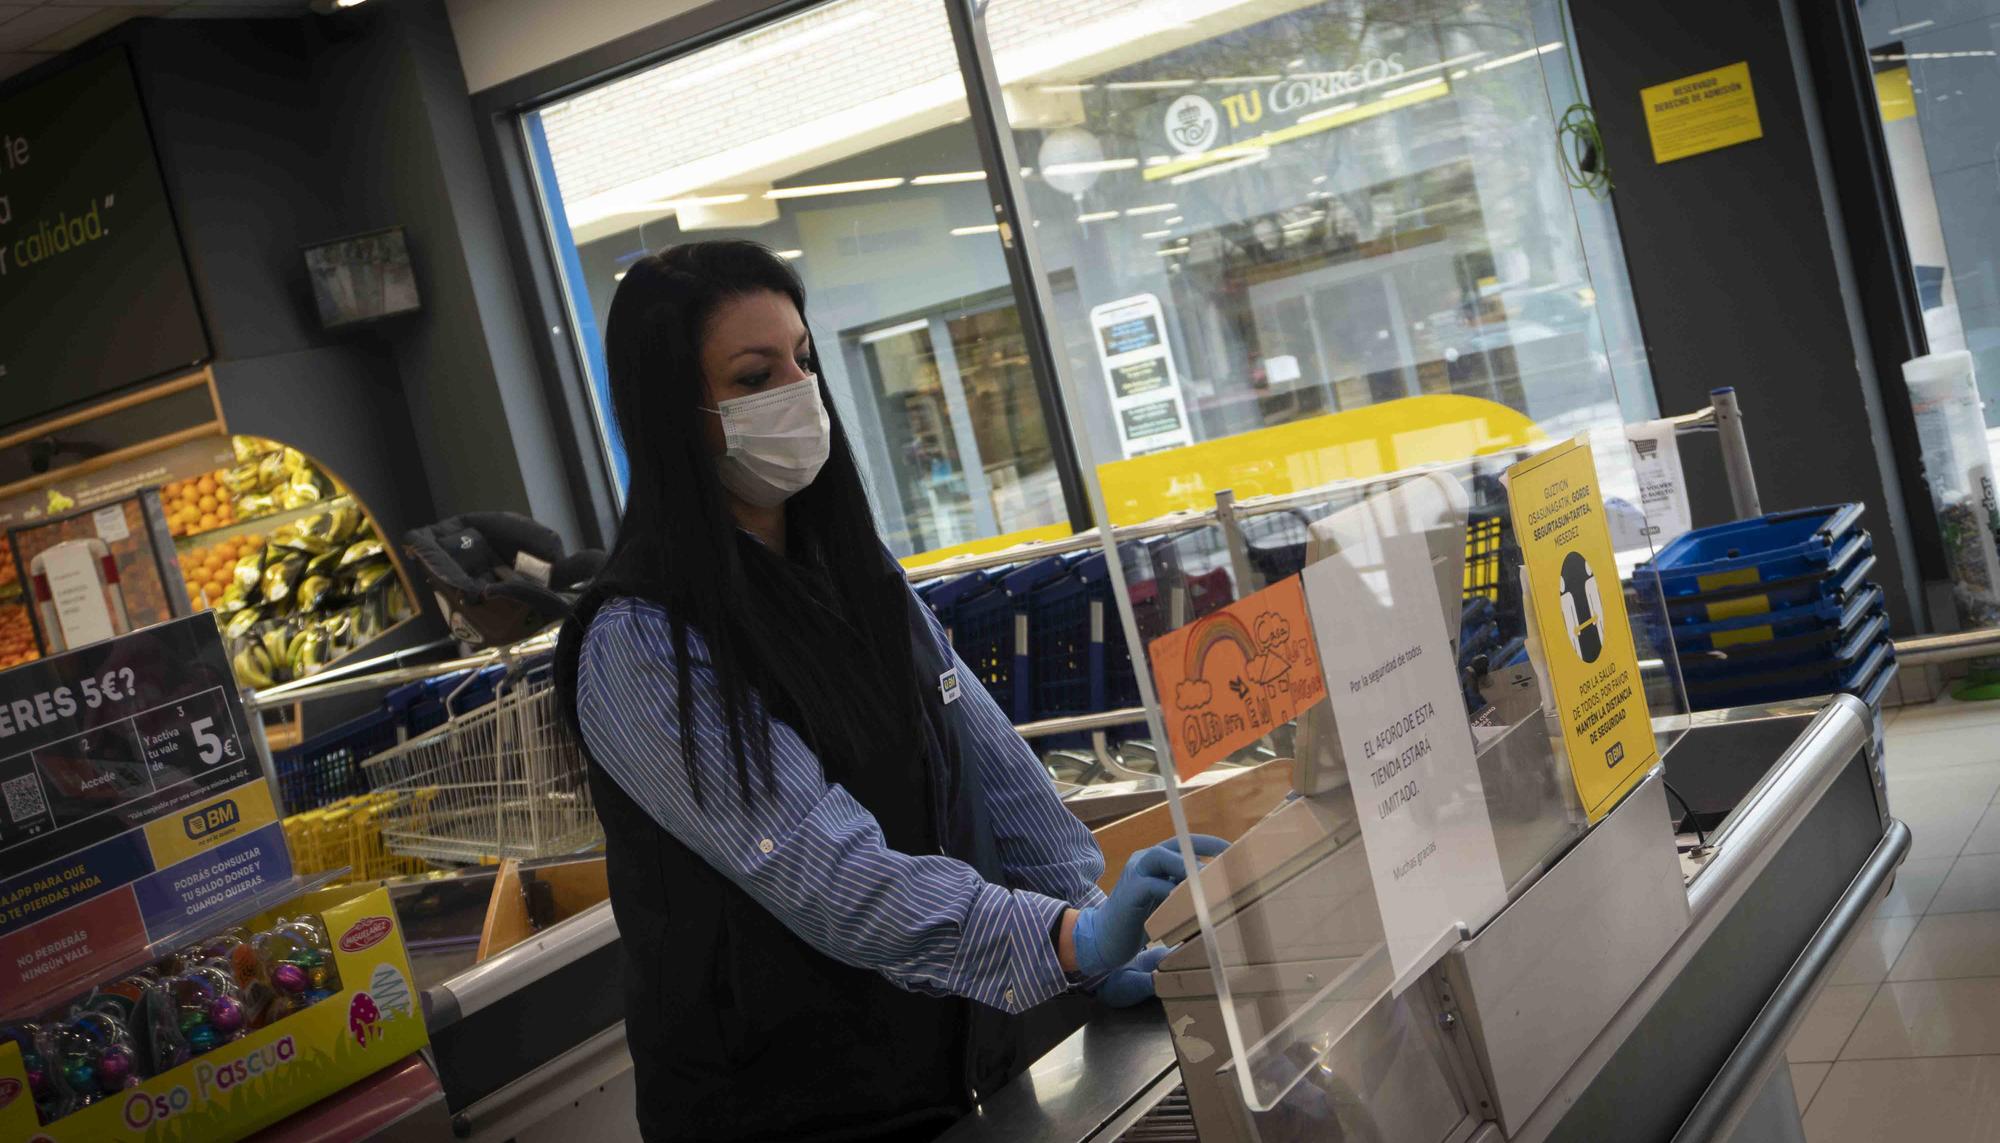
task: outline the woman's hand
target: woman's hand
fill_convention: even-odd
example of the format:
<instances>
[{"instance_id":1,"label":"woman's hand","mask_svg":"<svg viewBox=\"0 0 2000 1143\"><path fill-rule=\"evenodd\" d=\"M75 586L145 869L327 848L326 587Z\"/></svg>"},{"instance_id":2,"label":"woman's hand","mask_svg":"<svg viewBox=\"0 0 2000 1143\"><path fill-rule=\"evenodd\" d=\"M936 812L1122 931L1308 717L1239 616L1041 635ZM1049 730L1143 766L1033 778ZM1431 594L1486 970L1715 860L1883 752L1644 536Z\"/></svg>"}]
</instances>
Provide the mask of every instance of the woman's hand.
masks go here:
<instances>
[{"instance_id":1,"label":"woman's hand","mask_svg":"<svg viewBox=\"0 0 2000 1143\"><path fill-rule=\"evenodd\" d=\"M1141 1003L1155 996L1153 972L1161 961L1174 950L1164 946L1154 946L1144 950L1131 960L1113 972L1100 984L1095 993L1097 999L1114 1008L1125 1008Z\"/></svg>"},{"instance_id":2,"label":"woman's hand","mask_svg":"<svg viewBox=\"0 0 2000 1143\"><path fill-rule=\"evenodd\" d=\"M1134 853L1106 902L1088 909L1064 914L1057 938L1058 957L1066 971L1092 977L1110 973L1135 958L1146 943L1144 921L1186 876L1186 869L1177 840L1170 840ZM1222 853L1229 845L1224 839L1203 835L1190 835L1196 856L1209 859Z\"/></svg>"}]
</instances>

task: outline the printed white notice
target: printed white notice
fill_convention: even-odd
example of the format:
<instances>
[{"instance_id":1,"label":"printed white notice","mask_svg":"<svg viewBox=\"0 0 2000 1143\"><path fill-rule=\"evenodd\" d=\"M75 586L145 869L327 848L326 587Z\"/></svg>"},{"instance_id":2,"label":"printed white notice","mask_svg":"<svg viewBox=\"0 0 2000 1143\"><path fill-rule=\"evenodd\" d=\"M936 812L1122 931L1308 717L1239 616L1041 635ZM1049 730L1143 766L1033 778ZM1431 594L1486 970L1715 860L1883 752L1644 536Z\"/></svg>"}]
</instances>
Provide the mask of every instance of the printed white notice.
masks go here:
<instances>
[{"instance_id":1,"label":"printed white notice","mask_svg":"<svg viewBox=\"0 0 2000 1143\"><path fill-rule=\"evenodd\" d=\"M129 538L130 533L125 514L124 505L121 503L108 506L93 513L93 524L98 536L108 544L124 541Z\"/></svg>"},{"instance_id":2,"label":"printed white notice","mask_svg":"<svg viewBox=\"0 0 2000 1143\"><path fill-rule=\"evenodd\" d=\"M1668 542L1691 529L1691 514L1686 483L1673 422L1668 419L1625 426L1625 433L1634 451L1635 473L1641 492L1641 507L1646 518L1645 535L1656 553ZM1620 542L1621 551L1628 546Z\"/></svg>"},{"instance_id":3,"label":"printed white notice","mask_svg":"<svg viewBox=\"0 0 2000 1143\"><path fill-rule=\"evenodd\" d=\"M72 649L110 638L117 633L105 594L105 586L98 569L98 559L86 541L69 541L54 545L43 553L41 561L65 647Z\"/></svg>"},{"instance_id":4,"label":"printed white notice","mask_svg":"<svg viewBox=\"0 0 2000 1143\"><path fill-rule=\"evenodd\" d=\"M1381 537L1381 566L1363 573L1338 552L1304 569L1304 587L1396 979L1392 990L1399 994L1454 944L1460 925L1476 929L1505 906L1506 892L1452 655L1435 590L1428 546L1422 533Z\"/></svg>"}]
</instances>

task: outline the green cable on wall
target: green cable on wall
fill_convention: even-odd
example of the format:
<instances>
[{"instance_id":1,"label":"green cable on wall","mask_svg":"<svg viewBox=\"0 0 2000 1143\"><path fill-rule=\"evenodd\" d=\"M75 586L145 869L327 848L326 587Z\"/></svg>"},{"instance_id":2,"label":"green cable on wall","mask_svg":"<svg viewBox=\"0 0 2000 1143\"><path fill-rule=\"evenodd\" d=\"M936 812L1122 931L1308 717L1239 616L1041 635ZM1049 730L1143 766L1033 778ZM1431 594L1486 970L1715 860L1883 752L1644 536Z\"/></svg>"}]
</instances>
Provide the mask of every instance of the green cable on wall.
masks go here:
<instances>
[{"instance_id":1,"label":"green cable on wall","mask_svg":"<svg viewBox=\"0 0 2000 1143\"><path fill-rule=\"evenodd\" d=\"M1583 87L1577 65L1576 39L1565 2L1560 7L1566 41L1566 51L1576 100L1563 111L1557 122L1558 148L1568 185L1602 201L1614 187L1601 134L1593 108L1582 100Z\"/></svg>"}]
</instances>

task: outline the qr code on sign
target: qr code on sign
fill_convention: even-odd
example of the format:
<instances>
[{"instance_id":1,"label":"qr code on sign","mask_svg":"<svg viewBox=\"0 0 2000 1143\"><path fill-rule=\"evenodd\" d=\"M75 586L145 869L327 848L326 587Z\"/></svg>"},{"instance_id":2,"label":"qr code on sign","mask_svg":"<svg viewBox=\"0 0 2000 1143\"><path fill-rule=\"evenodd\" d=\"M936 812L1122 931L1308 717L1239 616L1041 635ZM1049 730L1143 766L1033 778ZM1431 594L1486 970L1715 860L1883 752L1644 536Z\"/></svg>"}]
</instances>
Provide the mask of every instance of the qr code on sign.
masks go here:
<instances>
[{"instance_id":1,"label":"qr code on sign","mask_svg":"<svg viewBox=\"0 0 2000 1143\"><path fill-rule=\"evenodd\" d=\"M10 820L17 823L32 820L46 815L48 811L46 802L39 782L35 774L30 773L0 782L0 795L4 795L7 812Z\"/></svg>"}]
</instances>

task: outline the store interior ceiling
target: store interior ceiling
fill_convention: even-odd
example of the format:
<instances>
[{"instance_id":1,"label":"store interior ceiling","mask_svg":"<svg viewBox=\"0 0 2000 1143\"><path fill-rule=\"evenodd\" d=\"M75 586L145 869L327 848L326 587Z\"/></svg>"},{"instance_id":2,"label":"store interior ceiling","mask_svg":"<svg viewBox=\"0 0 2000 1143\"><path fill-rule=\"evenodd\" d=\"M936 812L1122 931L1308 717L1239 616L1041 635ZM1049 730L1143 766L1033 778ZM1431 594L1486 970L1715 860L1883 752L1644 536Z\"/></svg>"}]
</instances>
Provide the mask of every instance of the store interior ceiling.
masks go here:
<instances>
[{"instance_id":1,"label":"store interior ceiling","mask_svg":"<svg viewBox=\"0 0 2000 1143\"><path fill-rule=\"evenodd\" d=\"M567 218L578 240L586 242L673 214L770 197L775 182L966 118L964 89L948 25L943 18L901 21L892 5L852 0L833 3L542 109L552 156L565 189ZM1010 0L1011 13L991 25L996 66L1004 85L1014 126L1059 126L1077 89L1067 81L1088 78L1311 5L1319 0L1220 0L1190 16L1179 0ZM835 43L894 38L900 63L879 90L855 101L866 82L843 77L845 104L801 123L798 98L745 98L782 61L814 59ZM661 104L670 98L688 136L670 145L657 121ZM967 172L884 171L885 178L954 182ZM762 104L769 123L747 122ZM790 84L811 83L811 75L793 74Z\"/></svg>"},{"instance_id":2,"label":"store interior ceiling","mask_svg":"<svg viewBox=\"0 0 2000 1143\"><path fill-rule=\"evenodd\" d=\"M108 5L74 2L70 0L0 0L0 80L75 47L126 20L145 17L219 18L293 17L313 6L306 0L169 0L160 3Z\"/></svg>"}]
</instances>

